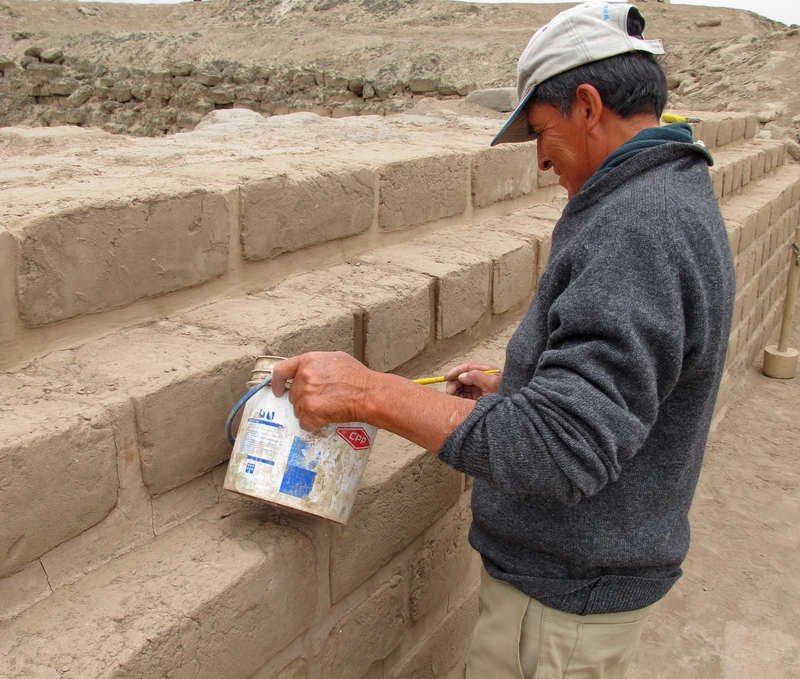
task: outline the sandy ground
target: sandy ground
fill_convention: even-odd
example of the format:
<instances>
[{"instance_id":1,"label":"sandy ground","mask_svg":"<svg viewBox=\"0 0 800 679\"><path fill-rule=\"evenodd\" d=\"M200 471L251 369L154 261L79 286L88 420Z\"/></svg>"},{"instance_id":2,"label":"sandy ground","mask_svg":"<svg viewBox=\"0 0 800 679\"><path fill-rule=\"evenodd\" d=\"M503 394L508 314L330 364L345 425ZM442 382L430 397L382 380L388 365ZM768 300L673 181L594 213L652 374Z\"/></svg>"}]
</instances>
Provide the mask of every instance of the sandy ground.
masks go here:
<instances>
[{"instance_id":1,"label":"sandy ground","mask_svg":"<svg viewBox=\"0 0 800 679\"><path fill-rule=\"evenodd\" d=\"M650 620L627 679L795 679L800 677L800 375L790 380L771 379L762 374L760 358L755 361L733 393L725 418L710 437L704 466L691 514L693 533L690 551L684 566L685 575L659 605ZM790 346L800 350L800 307L798 303Z\"/></svg>"}]
</instances>

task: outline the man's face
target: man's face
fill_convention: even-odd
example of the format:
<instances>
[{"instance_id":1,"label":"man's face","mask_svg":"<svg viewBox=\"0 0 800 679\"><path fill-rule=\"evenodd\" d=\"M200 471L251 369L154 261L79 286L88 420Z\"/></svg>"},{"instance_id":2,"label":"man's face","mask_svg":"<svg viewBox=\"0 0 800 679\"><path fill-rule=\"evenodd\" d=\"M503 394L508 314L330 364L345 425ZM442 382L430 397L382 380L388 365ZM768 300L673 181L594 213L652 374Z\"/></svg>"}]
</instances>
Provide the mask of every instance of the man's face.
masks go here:
<instances>
[{"instance_id":1,"label":"man's face","mask_svg":"<svg viewBox=\"0 0 800 679\"><path fill-rule=\"evenodd\" d=\"M570 116L562 117L558 109L550 104L536 103L528 107L527 116L530 127L536 135L538 164L542 170L553 169L559 177L559 182L567 191L570 198L575 195L596 170L591 161L580 106L574 106Z\"/></svg>"}]
</instances>

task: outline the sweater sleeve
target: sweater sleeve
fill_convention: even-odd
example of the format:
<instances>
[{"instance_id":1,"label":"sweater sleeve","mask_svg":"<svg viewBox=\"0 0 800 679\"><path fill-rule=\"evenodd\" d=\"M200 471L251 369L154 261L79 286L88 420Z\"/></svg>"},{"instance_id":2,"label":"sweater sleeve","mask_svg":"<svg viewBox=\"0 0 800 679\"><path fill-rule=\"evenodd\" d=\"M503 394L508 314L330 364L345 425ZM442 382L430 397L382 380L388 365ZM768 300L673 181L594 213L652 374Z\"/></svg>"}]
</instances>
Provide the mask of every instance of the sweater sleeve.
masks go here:
<instances>
[{"instance_id":1,"label":"sweater sleeve","mask_svg":"<svg viewBox=\"0 0 800 679\"><path fill-rule=\"evenodd\" d=\"M480 398L471 414L447 440L440 451L441 459L455 468L492 484L509 495L521 498L543 495L571 504L592 495L618 478L622 465L639 451L656 419L659 407L678 381L683 360L685 333L679 272L656 236L623 229L596 250L579 243L580 261L559 274L569 279L546 310L547 341L530 380L512 393ZM525 320L509 348L509 364L516 364L512 352L525 352L529 347L523 332L530 328Z\"/></svg>"}]
</instances>

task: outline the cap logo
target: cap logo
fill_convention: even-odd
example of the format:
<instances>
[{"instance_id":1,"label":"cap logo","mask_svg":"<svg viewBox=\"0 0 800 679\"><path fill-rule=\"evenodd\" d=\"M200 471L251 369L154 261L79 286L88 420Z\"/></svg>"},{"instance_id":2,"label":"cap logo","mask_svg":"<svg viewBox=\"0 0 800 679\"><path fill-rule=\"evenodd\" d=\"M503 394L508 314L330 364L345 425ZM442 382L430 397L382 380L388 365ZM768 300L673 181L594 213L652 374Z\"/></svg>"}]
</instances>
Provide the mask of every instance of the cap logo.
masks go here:
<instances>
[{"instance_id":1,"label":"cap logo","mask_svg":"<svg viewBox=\"0 0 800 679\"><path fill-rule=\"evenodd\" d=\"M603 19L607 21L608 20L610 19L609 8L607 4L603 6Z\"/></svg>"}]
</instances>

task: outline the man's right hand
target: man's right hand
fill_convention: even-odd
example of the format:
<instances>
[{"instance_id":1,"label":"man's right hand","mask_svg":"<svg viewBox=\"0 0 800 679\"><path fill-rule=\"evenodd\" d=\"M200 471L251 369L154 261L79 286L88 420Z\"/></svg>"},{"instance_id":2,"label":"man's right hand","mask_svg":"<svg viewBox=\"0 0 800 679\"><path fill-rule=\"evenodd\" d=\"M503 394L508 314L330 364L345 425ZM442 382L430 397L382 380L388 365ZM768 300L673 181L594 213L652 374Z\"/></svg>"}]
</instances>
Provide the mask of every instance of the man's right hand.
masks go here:
<instances>
[{"instance_id":1,"label":"man's right hand","mask_svg":"<svg viewBox=\"0 0 800 679\"><path fill-rule=\"evenodd\" d=\"M480 363L465 363L457 366L449 370L445 376L447 394L477 401L480 397L495 393L499 390L501 379L501 373L487 374L483 370L497 370L498 366Z\"/></svg>"}]
</instances>

